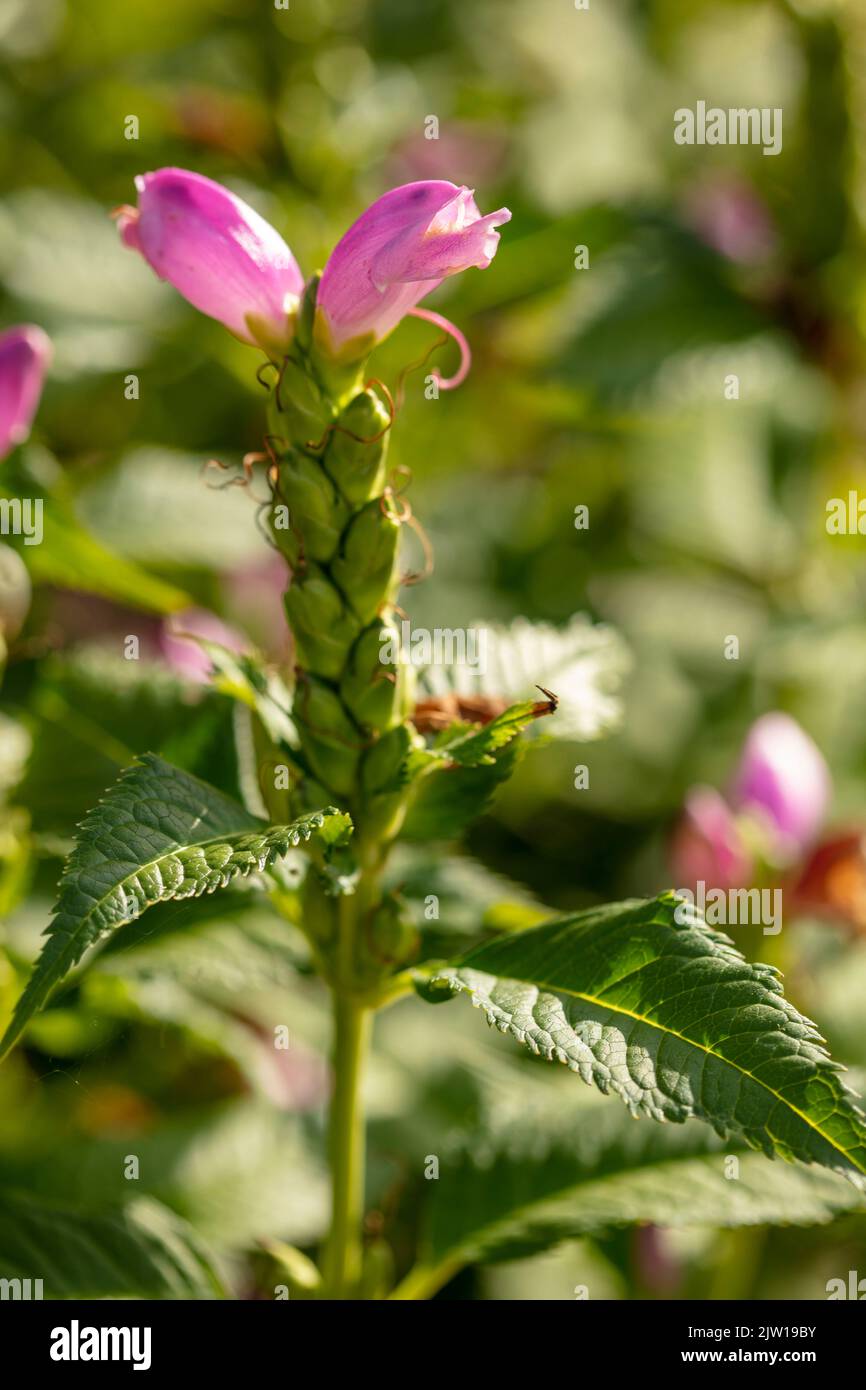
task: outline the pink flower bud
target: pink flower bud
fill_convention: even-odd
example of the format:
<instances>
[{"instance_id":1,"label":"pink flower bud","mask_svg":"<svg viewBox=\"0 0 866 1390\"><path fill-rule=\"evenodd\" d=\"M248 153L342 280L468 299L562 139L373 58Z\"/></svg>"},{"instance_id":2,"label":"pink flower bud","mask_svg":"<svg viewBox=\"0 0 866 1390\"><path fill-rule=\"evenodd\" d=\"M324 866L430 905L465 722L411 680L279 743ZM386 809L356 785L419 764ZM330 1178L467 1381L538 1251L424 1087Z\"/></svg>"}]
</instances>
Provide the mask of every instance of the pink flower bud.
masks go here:
<instances>
[{"instance_id":1,"label":"pink flower bud","mask_svg":"<svg viewBox=\"0 0 866 1390\"><path fill-rule=\"evenodd\" d=\"M471 267L487 268L496 252L500 234L494 229L510 220L511 213L505 208L482 217L470 190L443 180L414 182L391 190L372 204L342 237L325 266L318 292L317 331L325 350L347 362L364 355L395 328L399 321L447 277Z\"/></svg>"},{"instance_id":2,"label":"pink flower bud","mask_svg":"<svg viewBox=\"0 0 866 1390\"><path fill-rule=\"evenodd\" d=\"M826 816L831 792L830 776L824 759L813 741L791 717L781 712L773 712L760 717L749 731L734 786L732 800L739 810L757 813L774 836L776 854L780 862L789 862L801 855L814 839Z\"/></svg>"},{"instance_id":3,"label":"pink flower bud","mask_svg":"<svg viewBox=\"0 0 866 1390\"><path fill-rule=\"evenodd\" d=\"M0 460L27 438L41 395L45 373L52 355L51 343L42 329L34 325L20 325L0 334Z\"/></svg>"},{"instance_id":4,"label":"pink flower bud","mask_svg":"<svg viewBox=\"0 0 866 1390\"><path fill-rule=\"evenodd\" d=\"M747 883L752 867L751 857L743 841L733 813L719 792L708 786L695 786L687 795L683 817L674 833L671 849L671 861L677 887L689 889L701 881L709 888L727 890Z\"/></svg>"},{"instance_id":5,"label":"pink flower bud","mask_svg":"<svg viewBox=\"0 0 866 1390\"><path fill-rule=\"evenodd\" d=\"M293 332L292 320L303 289L303 278L294 257L278 232L241 199L219 184L196 173L174 168L166 168L136 177L139 200L138 208L124 207L118 211L118 225L124 244L138 250L160 277L168 281L197 309L221 322L241 340L272 350L285 350Z\"/></svg>"}]
</instances>

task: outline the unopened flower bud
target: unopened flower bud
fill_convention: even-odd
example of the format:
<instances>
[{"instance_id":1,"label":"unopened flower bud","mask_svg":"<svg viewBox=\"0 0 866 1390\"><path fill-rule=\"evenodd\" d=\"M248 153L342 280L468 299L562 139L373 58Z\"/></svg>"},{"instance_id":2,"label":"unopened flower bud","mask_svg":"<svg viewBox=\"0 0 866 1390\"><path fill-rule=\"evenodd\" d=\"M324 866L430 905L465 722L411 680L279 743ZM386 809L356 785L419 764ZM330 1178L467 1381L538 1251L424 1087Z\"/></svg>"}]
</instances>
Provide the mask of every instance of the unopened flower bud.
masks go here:
<instances>
[{"instance_id":1,"label":"unopened flower bud","mask_svg":"<svg viewBox=\"0 0 866 1390\"><path fill-rule=\"evenodd\" d=\"M370 388L354 397L338 418L327 448L326 460L328 472L352 507L359 506L382 493L385 479L385 462L387 450L389 415L378 395Z\"/></svg>"},{"instance_id":2,"label":"unopened flower bud","mask_svg":"<svg viewBox=\"0 0 866 1390\"><path fill-rule=\"evenodd\" d=\"M399 787L401 771L412 743L412 735L406 724L400 724L383 734L365 753L361 770L361 778L363 789L368 795L373 796L396 791Z\"/></svg>"},{"instance_id":3,"label":"unopened flower bud","mask_svg":"<svg viewBox=\"0 0 866 1390\"><path fill-rule=\"evenodd\" d=\"M341 534L349 518L349 508L339 495L319 460L299 451L292 451L280 461L275 500L287 505L290 521L289 529L272 526L275 540L292 565L296 566L301 559L327 562L333 557Z\"/></svg>"},{"instance_id":4,"label":"unopened flower bud","mask_svg":"<svg viewBox=\"0 0 866 1390\"><path fill-rule=\"evenodd\" d=\"M393 570L401 524L389 508L384 497L368 502L352 519L342 540L339 553L331 566L334 579L346 595L349 603L362 624L370 623L390 593L393 582Z\"/></svg>"},{"instance_id":5,"label":"unopened flower bud","mask_svg":"<svg viewBox=\"0 0 866 1390\"><path fill-rule=\"evenodd\" d=\"M361 625L356 616L347 608L339 591L317 564L312 564L294 578L285 600L287 614L293 631L298 664L315 675L335 680L342 674L350 648L360 631Z\"/></svg>"},{"instance_id":6,"label":"unopened flower bud","mask_svg":"<svg viewBox=\"0 0 866 1390\"><path fill-rule=\"evenodd\" d=\"M759 817L773 840L773 857L782 864L796 859L812 844L826 815L831 795L831 779L826 763L816 745L794 719L782 712L771 712L758 719L749 731L734 786L733 799L737 808Z\"/></svg>"},{"instance_id":7,"label":"unopened flower bud","mask_svg":"<svg viewBox=\"0 0 866 1390\"><path fill-rule=\"evenodd\" d=\"M269 421L272 433L276 438L303 448L326 443L328 427L333 419L333 410L313 378L293 357L289 357L281 365L279 378L270 402Z\"/></svg>"},{"instance_id":8,"label":"unopened flower bud","mask_svg":"<svg viewBox=\"0 0 866 1390\"><path fill-rule=\"evenodd\" d=\"M216 182L194 172L176 168L165 168L136 177L139 206L120 208L117 222L123 242L140 253L160 277L170 282L197 309L227 326L242 341L260 345L272 352L284 351L290 342L304 278L281 235L241 199Z\"/></svg>"},{"instance_id":9,"label":"unopened flower bud","mask_svg":"<svg viewBox=\"0 0 866 1390\"><path fill-rule=\"evenodd\" d=\"M338 696L327 684L312 677L305 677L298 687L293 714L302 742L303 748L315 776L333 793L340 796L349 796L353 790L363 745L361 735L344 709Z\"/></svg>"},{"instance_id":10,"label":"unopened flower bud","mask_svg":"<svg viewBox=\"0 0 866 1390\"><path fill-rule=\"evenodd\" d=\"M0 461L14 448L26 440L40 399L45 374L51 359L52 350L50 341L42 329L34 325L21 325L0 333Z\"/></svg>"},{"instance_id":11,"label":"unopened flower bud","mask_svg":"<svg viewBox=\"0 0 866 1390\"><path fill-rule=\"evenodd\" d=\"M389 622L375 622L363 631L353 647L340 688L341 699L359 724L382 733L405 717L411 704L411 697L408 687L413 672L406 664L390 661L382 662L381 657L389 638L391 651L397 647L397 630Z\"/></svg>"}]
</instances>

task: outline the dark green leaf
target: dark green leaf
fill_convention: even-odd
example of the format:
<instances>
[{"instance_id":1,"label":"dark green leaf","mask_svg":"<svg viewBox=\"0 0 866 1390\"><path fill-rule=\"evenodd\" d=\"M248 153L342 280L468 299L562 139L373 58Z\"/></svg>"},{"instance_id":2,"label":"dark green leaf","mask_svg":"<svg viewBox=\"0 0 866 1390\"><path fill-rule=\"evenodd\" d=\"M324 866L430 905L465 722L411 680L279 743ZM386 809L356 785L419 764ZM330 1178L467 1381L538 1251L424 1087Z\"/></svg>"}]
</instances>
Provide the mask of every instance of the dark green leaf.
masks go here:
<instances>
[{"instance_id":1,"label":"dark green leaf","mask_svg":"<svg viewBox=\"0 0 866 1390\"><path fill-rule=\"evenodd\" d=\"M134 919L153 904L192 897L221 888L240 877L264 870L335 817L344 829L349 819L332 809L308 814L289 825L268 827L214 788L149 754L126 772L85 820L61 882L55 916L47 931L48 939L0 1047L4 1053L16 1039L30 1017L42 1006L50 991L98 940Z\"/></svg>"},{"instance_id":2,"label":"dark green leaf","mask_svg":"<svg viewBox=\"0 0 866 1390\"><path fill-rule=\"evenodd\" d=\"M222 1295L220 1282L199 1238L186 1223L151 1198L139 1198L115 1210L90 1214L43 1202L28 1195L6 1193L0 1197L0 1279L42 1279L42 1297L57 1299L137 1298L144 1299L211 1299Z\"/></svg>"},{"instance_id":3,"label":"dark green leaf","mask_svg":"<svg viewBox=\"0 0 866 1390\"><path fill-rule=\"evenodd\" d=\"M866 1187L866 1120L823 1046L818 1030L785 999L773 968L747 962L726 937L714 931L670 893L658 899L617 904L556 921L481 945L439 976L442 988L468 993L494 1025L545 1058L560 1061L605 1092L617 1094L634 1113L679 1122L694 1116L708 1121L720 1134L735 1133L768 1155L819 1163Z\"/></svg>"}]
</instances>

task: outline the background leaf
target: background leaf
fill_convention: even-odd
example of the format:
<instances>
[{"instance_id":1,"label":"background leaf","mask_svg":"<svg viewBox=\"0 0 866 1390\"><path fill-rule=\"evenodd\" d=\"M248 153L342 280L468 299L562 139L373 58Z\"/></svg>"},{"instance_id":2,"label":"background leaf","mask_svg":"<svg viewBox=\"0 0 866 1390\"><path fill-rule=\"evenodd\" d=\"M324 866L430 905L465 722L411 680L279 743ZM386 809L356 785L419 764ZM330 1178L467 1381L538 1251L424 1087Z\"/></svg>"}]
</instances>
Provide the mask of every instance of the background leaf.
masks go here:
<instances>
[{"instance_id":1,"label":"background leaf","mask_svg":"<svg viewBox=\"0 0 866 1390\"><path fill-rule=\"evenodd\" d=\"M538 686L551 689L560 700L556 715L543 725L544 734L554 738L586 741L599 737L616 726L621 713L618 692L630 661L626 645L611 627L593 624L585 615L577 614L562 628L521 618L508 625L475 624L486 636L485 671L479 674L465 666L433 666L425 670L421 683L428 694L444 696L452 692L468 696L490 696L517 701L527 700Z\"/></svg>"},{"instance_id":2,"label":"background leaf","mask_svg":"<svg viewBox=\"0 0 866 1390\"><path fill-rule=\"evenodd\" d=\"M0 1195L0 1278L42 1278L44 1297L58 1299L118 1298L209 1299L221 1296L221 1284L202 1242L186 1223L151 1198L138 1198L119 1209L97 1213L72 1210L16 1193L6 1192Z\"/></svg>"},{"instance_id":3,"label":"background leaf","mask_svg":"<svg viewBox=\"0 0 866 1390\"><path fill-rule=\"evenodd\" d=\"M107 646L74 648L43 663L29 697L25 721L32 734L31 750L21 782L15 787L15 801L29 812L41 831L70 836L109 785L136 756L150 750L159 752L167 762L193 773L207 773L209 782L229 792L237 779L232 726L233 705L228 698L207 687L191 687L162 665L148 661L124 661Z\"/></svg>"},{"instance_id":4,"label":"background leaf","mask_svg":"<svg viewBox=\"0 0 866 1390\"><path fill-rule=\"evenodd\" d=\"M866 1208L862 1194L838 1176L816 1169L771 1165L764 1156L746 1150L741 1141L724 1141L694 1120L676 1128L635 1121L620 1108L594 1102L564 1110L561 1104L535 1107L524 1098L522 1118L502 1106L498 1117L486 1116L483 1127L442 1156L438 1181L425 1184L421 1260L429 1267L525 1257L570 1238L601 1233L639 1221L670 1227L702 1224L729 1227L771 1223L809 1225L830 1222L837 1214ZM729 1158L736 1157L737 1169L730 1169Z\"/></svg>"}]
</instances>

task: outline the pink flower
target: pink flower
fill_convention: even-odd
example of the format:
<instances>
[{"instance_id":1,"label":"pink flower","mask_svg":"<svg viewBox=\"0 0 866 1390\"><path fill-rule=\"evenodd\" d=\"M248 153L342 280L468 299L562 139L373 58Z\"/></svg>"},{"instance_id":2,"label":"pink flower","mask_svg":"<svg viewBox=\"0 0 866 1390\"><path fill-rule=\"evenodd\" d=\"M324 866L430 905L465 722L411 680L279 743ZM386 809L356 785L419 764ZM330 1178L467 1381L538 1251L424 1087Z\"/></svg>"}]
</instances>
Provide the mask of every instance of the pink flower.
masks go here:
<instances>
[{"instance_id":1,"label":"pink flower","mask_svg":"<svg viewBox=\"0 0 866 1390\"><path fill-rule=\"evenodd\" d=\"M779 860L790 861L800 856L812 843L826 816L831 790L830 776L825 761L813 741L789 715L775 711L758 719L749 732L734 785L732 800L740 810L756 813L773 836Z\"/></svg>"},{"instance_id":2,"label":"pink flower","mask_svg":"<svg viewBox=\"0 0 866 1390\"><path fill-rule=\"evenodd\" d=\"M512 214L504 208L482 217L470 190L443 180L414 182L391 190L372 204L342 237L325 266L317 296L317 329L327 351L347 362L365 355L447 277L471 267L486 268L495 254L500 236L495 228L509 221Z\"/></svg>"},{"instance_id":3,"label":"pink flower","mask_svg":"<svg viewBox=\"0 0 866 1390\"><path fill-rule=\"evenodd\" d=\"M768 863L785 870L802 862L826 819L831 793L831 779L825 761L813 741L791 717L778 711L761 716L749 730L731 792L727 800L714 788L697 786L688 793L683 814L671 842L671 862L679 884L684 887L703 881L708 887L725 890L746 885L755 869L758 853Z\"/></svg>"},{"instance_id":4,"label":"pink flower","mask_svg":"<svg viewBox=\"0 0 866 1390\"><path fill-rule=\"evenodd\" d=\"M767 259L776 250L778 239L767 207L749 183L736 177L717 175L688 192L685 209L686 217L702 240L729 260L745 266L756 265Z\"/></svg>"},{"instance_id":5,"label":"pink flower","mask_svg":"<svg viewBox=\"0 0 866 1390\"><path fill-rule=\"evenodd\" d=\"M284 351L292 338L292 322L304 284L300 270L283 237L248 205L219 184L196 173L174 168L167 168L136 177L139 208L124 207L118 210L118 224L124 244L138 250L160 277L169 281L195 308L225 324L242 341Z\"/></svg>"},{"instance_id":6,"label":"pink flower","mask_svg":"<svg viewBox=\"0 0 866 1390\"><path fill-rule=\"evenodd\" d=\"M433 311L415 307L445 278L471 267L487 268L500 240L496 228L511 219L507 208L482 217L470 190L438 179L407 184L382 195L348 230L330 256L317 289L315 336L321 366L358 363L411 312L451 332L461 349L461 368L443 387L456 386L465 378L470 362L468 343L455 327ZM195 173L171 168L137 177L139 208L118 208L119 227L124 243L139 251L160 276L170 281L194 306L223 323L241 339L280 354L288 349L304 281L294 258L278 233L238 198L218 184Z\"/></svg>"},{"instance_id":7,"label":"pink flower","mask_svg":"<svg viewBox=\"0 0 866 1390\"><path fill-rule=\"evenodd\" d=\"M685 888L700 882L725 890L742 885L749 877L753 860L745 846L733 812L719 792L710 786L696 786L687 795L683 816L674 834L671 849L672 866L678 883Z\"/></svg>"},{"instance_id":8,"label":"pink flower","mask_svg":"<svg viewBox=\"0 0 866 1390\"><path fill-rule=\"evenodd\" d=\"M34 325L20 325L0 334L0 460L27 438L41 395L45 374L52 355L51 343L42 329Z\"/></svg>"}]
</instances>

